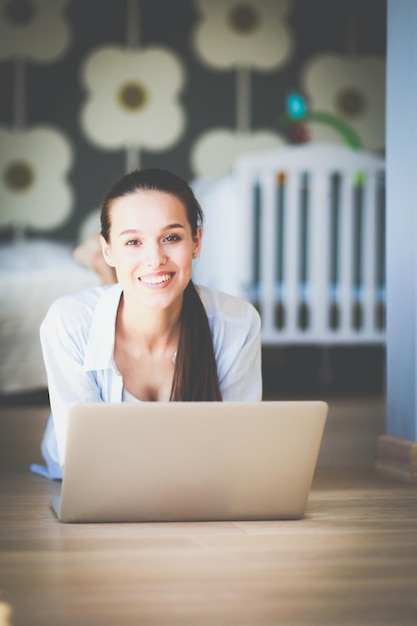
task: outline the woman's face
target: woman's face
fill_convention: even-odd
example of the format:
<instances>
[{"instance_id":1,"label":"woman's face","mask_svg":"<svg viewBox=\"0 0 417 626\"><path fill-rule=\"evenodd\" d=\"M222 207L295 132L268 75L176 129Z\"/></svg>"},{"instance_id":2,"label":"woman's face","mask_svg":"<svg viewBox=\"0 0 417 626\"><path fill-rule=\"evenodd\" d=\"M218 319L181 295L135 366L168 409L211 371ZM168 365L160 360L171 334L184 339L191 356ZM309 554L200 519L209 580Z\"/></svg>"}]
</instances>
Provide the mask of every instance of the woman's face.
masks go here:
<instances>
[{"instance_id":1,"label":"woman's face","mask_svg":"<svg viewBox=\"0 0 417 626\"><path fill-rule=\"evenodd\" d=\"M180 299L191 278L193 258L199 254L202 234L200 227L194 238L187 216L186 208L176 196L155 190L142 190L114 200L110 208L110 218L111 226L109 244L101 237L104 258L110 266L115 267L118 279L126 295L132 295L144 305L155 308L167 308Z\"/></svg>"}]
</instances>

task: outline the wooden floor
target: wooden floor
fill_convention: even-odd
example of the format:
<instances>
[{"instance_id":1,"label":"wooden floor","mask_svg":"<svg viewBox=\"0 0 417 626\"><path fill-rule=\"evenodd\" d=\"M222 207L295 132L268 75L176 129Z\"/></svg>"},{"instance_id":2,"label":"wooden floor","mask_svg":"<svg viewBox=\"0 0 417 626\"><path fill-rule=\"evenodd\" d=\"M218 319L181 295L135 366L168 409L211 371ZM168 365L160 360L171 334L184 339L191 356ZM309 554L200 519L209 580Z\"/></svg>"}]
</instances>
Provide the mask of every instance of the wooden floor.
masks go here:
<instances>
[{"instance_id":1,"label":"wooden floor","mask_svg":"<svg viewBox=\"0 0 417 626\"><path fill-rule=\"evenodd\" d=\"M32 444L41 433L46 411L41 407L34 409L13 407L0 409L0 626L122 626L126 625L177 626L359 626L415 626L417 622L417 487L391 481L376 474L373 469L374 438L383 424L383 405L378 398L350 400L332 404L321 456L304 519L298 521L260 522L69 525L58 523L49 507L49 497L58 493L61 485L28 473L27 466L38 453ZM355 429L359 431L358 453L354 451Z\"/></svg>"}]
</instances>

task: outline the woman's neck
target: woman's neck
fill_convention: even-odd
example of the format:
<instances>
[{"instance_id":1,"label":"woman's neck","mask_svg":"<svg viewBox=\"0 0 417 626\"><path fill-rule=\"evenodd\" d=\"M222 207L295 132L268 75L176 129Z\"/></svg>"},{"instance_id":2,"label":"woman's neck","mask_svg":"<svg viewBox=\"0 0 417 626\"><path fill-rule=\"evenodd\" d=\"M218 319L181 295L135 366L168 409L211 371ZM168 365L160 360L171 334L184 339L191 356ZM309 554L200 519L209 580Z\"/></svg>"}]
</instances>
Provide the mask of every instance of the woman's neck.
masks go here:
<instances>
[{"instance_id":1,"label":"woman's neck","mask_svg":"<svg viewBox=\"0 0 417 626\"><path fill-rule=\"evenodd\" d=\"M131 302L127 302L124 295L121 300L117 317L117 333L125 339L135 343L137 347L150 353L162 351L169 349L176 350L179 337L181 310L182 303L179 303L169 309L156 310L145 307L134 306Z\"/></svg>"}]
</instances>

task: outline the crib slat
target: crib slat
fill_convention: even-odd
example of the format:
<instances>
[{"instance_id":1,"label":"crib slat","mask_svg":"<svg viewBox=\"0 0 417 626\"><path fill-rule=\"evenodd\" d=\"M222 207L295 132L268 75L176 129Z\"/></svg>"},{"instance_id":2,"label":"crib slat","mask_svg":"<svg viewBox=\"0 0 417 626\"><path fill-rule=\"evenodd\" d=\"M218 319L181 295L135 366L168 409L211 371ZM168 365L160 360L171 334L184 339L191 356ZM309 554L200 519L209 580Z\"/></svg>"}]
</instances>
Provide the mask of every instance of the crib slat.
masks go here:
<instances>
[{"instance_id":1,"label":"crib slat","mask_svg":"<svg viewBox=\"0 0 417 626\"><path fill-rule=\"evenodd\" d=\"M330 299L329 294L330 223L329 215L330 211L330 175L328 171L314 170L311 179L311 220L309 254L309 264L310 268L309 285L311 308L311 324L310 333L323 340L328 333L328 304Z\"/></svg>"},{"instance_id":2,"label":"crib slat","mask_svg":"<svg viewBox=\"0 0 417 626\"><path fill-rule=\"evenodd\" d=\"M341 316L341 321L339 333L340 337L347 338L351 336L352 322L352 301L351 296L352 292L353 274L352 260L354 245L353 228L354 224L353 219L353 206L351 172L341 172L341 194L340 215L341 215L339 236L340 264L339 297Z\"/></svg>"},{"instance_id":3,"label":"crib slat","mask_svg":"<svg viewBox=\"0 0 417 626\"><path fill-rule=\"evenodd\" d=\"M376 284L375 282L376 272L376 189L375 172L368 172L366 177L365 192L365 205L363 243L364 255L363 259L364 263L363 272L363 295L364 317L363 332L370 335L375 333L374 315L375 311L376 293Z\"/></svg>"},{"instance_id":4,"label":"crib slat","mask_svg":"<svg viewBox=\"0 0 417 626\"><path fill-rule=\"evenodd\" d=\"M293 207L298 207L300 191L300 184L302 173L299 169L286 169L287 180L286 187L287 191L286 195L285 214L284 237L285 241L284 262L284 294L286 306L286 317L285 334L289 339L298 335L297 324L297 307L298 303L297 282L298 278L299 242L298 238L299 232L299 212Z\"/></svg>"}]
</instances>

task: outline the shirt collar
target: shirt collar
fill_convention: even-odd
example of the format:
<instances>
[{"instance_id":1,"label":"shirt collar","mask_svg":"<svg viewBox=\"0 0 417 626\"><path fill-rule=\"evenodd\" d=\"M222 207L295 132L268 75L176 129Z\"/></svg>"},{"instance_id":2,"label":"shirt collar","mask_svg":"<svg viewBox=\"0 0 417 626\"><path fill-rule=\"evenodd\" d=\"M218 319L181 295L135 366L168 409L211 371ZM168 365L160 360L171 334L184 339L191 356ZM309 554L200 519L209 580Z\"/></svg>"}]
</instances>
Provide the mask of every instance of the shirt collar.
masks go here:
<instances>
[{"instance_id":1,"label":"shirt collar","mask_svg":"<svg viewBox=\"0 0 417 626\"><path fill-rule=\"evenodd\" d=\"M84 363L84 370L88 371L115 368L114 356L115 334L116 319L122 291L120 284L115 284L108 287L104 288L99 298L93 314L91 327L86 348Z\"/></svg>"}]
</instances>

